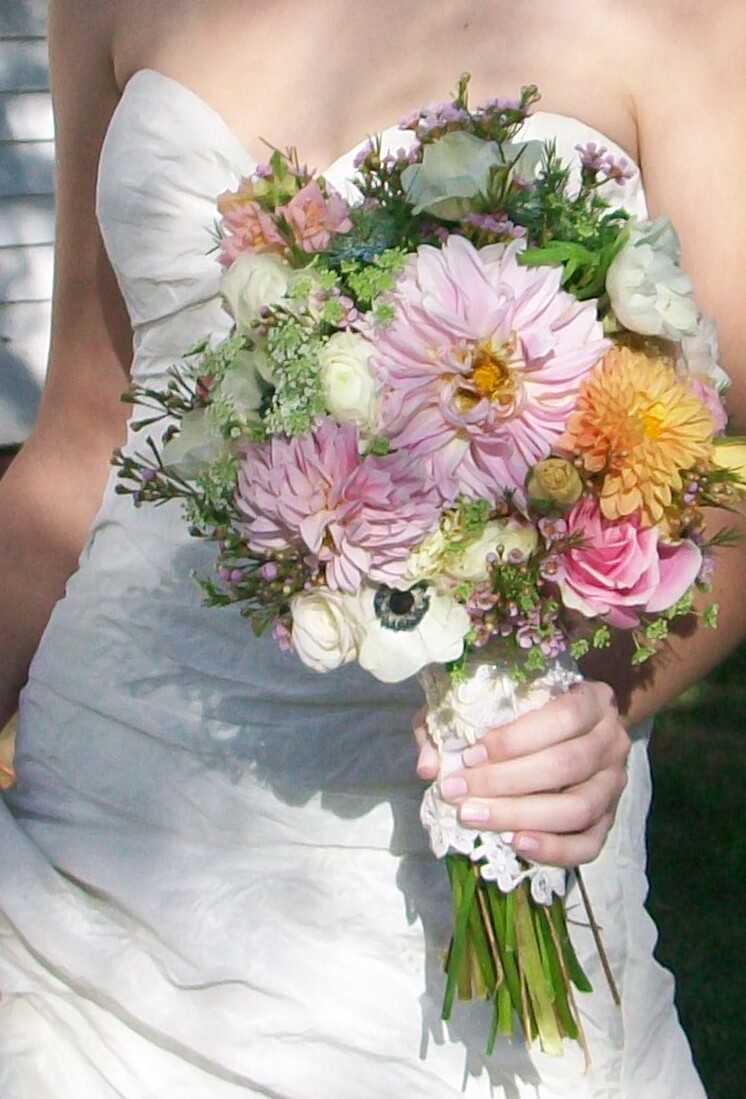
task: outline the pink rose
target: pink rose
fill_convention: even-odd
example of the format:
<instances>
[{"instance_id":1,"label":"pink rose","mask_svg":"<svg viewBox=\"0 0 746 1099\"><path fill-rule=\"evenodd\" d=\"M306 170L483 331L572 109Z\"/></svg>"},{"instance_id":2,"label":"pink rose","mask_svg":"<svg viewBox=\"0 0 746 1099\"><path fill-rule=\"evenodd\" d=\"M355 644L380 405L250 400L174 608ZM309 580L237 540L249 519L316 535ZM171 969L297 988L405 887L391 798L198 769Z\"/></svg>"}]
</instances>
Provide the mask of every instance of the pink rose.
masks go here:
<instances>
[{"instance_id":1,"label":"pink rose","mask_svg":"<svg viewBox=\"0 0 746 1099\"><path fill-rule=\"evenodd\" d=\"M222 235L219 246L220 251L219 260L224 267L229 267L239 255L249 253L284 252L286 243L271 215L262 209L257 202L252 201L226 212L221 223Z\"/></svg>"},{"instance_id":2,"label":"pink rose","mask_svg":"<svg viewBox=\"0 0 746 1099\"><path fill-rule=\"evenodd\" d=\"M311 181L298 191L286 205L279 207L276 212L284 217L296 240L304 252L311 253L325 250L330 245L332 234L348 232L352 227L346 202L334 192L326 198L317 181Z\"/></svg>"},{"instance_id":3,"label":"pink rose","mask_svg":"<svg viewBox=\"0 0 746 1099\"><path fill-rule=\"evenodd\" d=\"M631 629L639 625L639 612L658 613L670 608L686 593L696 579L702 563L702 552L696 544L688 540L672 544L660 542L657 527L641 528L638 516L612 521L604 519L596 499L586 496L580 500L566 517L567 535L578 535L579 543L563 552L564 575L558 583L565 606L579 611L586 617L599 617L616 628Z\"/></svg>"}]
</instances>

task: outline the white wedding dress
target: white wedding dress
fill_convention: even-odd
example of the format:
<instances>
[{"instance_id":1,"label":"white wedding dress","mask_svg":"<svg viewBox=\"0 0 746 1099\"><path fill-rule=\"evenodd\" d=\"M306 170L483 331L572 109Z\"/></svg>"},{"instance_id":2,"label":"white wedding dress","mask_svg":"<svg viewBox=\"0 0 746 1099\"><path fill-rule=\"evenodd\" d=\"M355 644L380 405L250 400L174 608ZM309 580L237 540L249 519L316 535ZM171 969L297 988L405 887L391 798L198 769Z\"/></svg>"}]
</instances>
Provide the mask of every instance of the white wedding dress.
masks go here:
<instances>
[{"instance_id":1,"label":"white wedding dress","mask_svg":"<svg viewBox=\"0 0 746 1099\"><path fill-rule=\"evenodd\" d=\"M645 910L644 830L650 790L644 736L633 744L629 784L602 856L585 874L623 998L621 1011L613 1005L575 891L568 898L573 935L596 991L578 998L593 1061L588 1072L576 1046L558 1060L504 1041L486 1060L487 1004L458 1004L448 1026L438 1019L443 987L441 959L451 926L445 868L430 855L417 817L422 785L415 779L411 716L421 700L415 683L391 689L351 667L327 676L312 674L268 640L257 641L238 614L203 608L189 571L211 572L212 547L189 538L178 505L138 509L114 491L113 476L79 568L52 617L23 695L17 753L18 786L0 807L0 1096L4 1099L384 1099L452 1099L460 1095L516 1099L700 1099L704 1095L672 1005L673 981L651 958L656 934ZM220 271L211 250L216 196L253 170L253 161L217 114L186 87L147 69L131 79L110 125L100 164L99 215L106 244L129 308L135 334L134 379L154 384L198 337L229 326L216 294ZM530 137L556 136L560 153L573 158L575 143L603 138L575 120L539 113L526 126ZM639 175L620 191L631 210L645 212ZM342 189L352 169L348 153L326 175Z\"/></svg>"}]
</instances>

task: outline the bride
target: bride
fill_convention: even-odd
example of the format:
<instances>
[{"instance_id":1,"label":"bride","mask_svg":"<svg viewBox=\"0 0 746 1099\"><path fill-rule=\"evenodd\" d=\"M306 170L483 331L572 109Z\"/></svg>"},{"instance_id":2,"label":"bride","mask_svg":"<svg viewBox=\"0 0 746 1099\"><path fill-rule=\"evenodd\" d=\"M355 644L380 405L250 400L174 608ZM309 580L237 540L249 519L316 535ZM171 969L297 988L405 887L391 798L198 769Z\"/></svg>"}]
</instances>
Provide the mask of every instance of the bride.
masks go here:
<instances>
[{"instance_id":1,"label":"bride","mask_svg":"<svg viewBox=\"0 0 746 1099\"><path fill-rule=\"evenodd\" d=\"M483 1004L461 1005L447 1027L438 1020L450 908L441 868L427 853L417 819L421 781L434 776L433 750L419 729L419 760L405 730L420 703L413 687L385 688L352 669L316 677L259 640L234 615L202 609L187 576L210 558L169 508L138 511L114 493L108 462L113 447L131 444L120 397L129 376L155 383L199 335L229 325L217 295L219 268L209 250L216 198L266 157L266 144L298 147L302 157L341 186L359 142L430 100L442 99L468 69L473 103L536 82L544 97L526 132L555 138L567 158L576 144L596 139L640 166L624 187L628 208L670 214L682 237L685 265L702 308L717 318L736 429L746 423L741 194L745 106L737 53L746 16L733 1L717 8L678 2L411 0L301 4L294 0L51 0L50 52L57 139L57 257L48 384L35 431L2 484L2 724L20 702L16 787L0 807L0 1089L4 1099L276 1096L282 1099L491 1096L507 1099L700 1099L704 1094L674 1012L672 980L652 959L655 931L644 911L644 823L649 795L645 722L655 710L720 658L744 633L744 605L732 597L743 571L746 542L718 562L722 622L715 635L693 630L668 648L652 675L636 681L609 655L580 689L486 737L465 763L459 813L485 809L491 829L514 832L514 849L538 861L567 866L582 864L622 996L621 1010L610 1003L580 903L571 891L567 906L577 947L595 989L579 1003L591 1053L590 1070L574 1047L556 1061L505 1041L485 1059Z\"/></svg>"}]
</instances>

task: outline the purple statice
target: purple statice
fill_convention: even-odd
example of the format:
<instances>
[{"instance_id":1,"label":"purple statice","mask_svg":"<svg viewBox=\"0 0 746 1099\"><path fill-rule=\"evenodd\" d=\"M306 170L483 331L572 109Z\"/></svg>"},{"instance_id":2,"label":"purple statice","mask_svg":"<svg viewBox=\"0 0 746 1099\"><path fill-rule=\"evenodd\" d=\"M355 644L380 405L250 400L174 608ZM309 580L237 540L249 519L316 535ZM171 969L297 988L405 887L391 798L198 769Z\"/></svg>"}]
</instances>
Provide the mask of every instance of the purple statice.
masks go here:
<instances>
[{"instance_id":1,"label":"purple statice","mask_svg":"<svg viewBox=\"0 0 746 1099\"><path fill-rule=\"evenodd\" d=\"M368 159L378 153L377 143L372 139L368 139L359 150L355 156L353 163L353 167L358 170L365 166Z\"/></svg>"},{"instance_id":2,"label":"purple statice","mask_svg":"<svg viewBox=\"0 0 746 1099\"><path fill-rule=\"evenodd\" d=\"M614 158L610 153L605 160L604 170L607 180L613 181L621 185L626 181L634 177L636 170L634 165L625 157Z\"/></svg>"},{"instance_id":3,"label":"purple statice","mask_svg":"<svg viewBox=\"0 0 746 1099\"><path fill-rule=\"evenodd\" d=\"M437 137L450 130L467 128L472 118L468 110L459 107L452 101L445 102L428 104L423 108L405 117L399 124L400 129L414 131L419 139L431 139Z\"/></svg>"},{"instance_id":4,"label":"purple statice","mask_svg":"<svg viewBox=\"0 0 746 1099\"><path fill-rule=\"evenodd\" d=\"M513 240L526 237L526 230L521 226L517 226L506 216L489 213L470 212L463 220L465 224L496 237Z\"/></svg>"},{"instance_id":5,"label":"purple statice","mask_svg":"<svg viewBox=\"0 0 746 1099\"><path fill-rule=\"evenodd\" d=\"M616 157L604 146L599 146L594 142L589 142L584 145L576 145L575 149L579 153L581 165L583 172L593 175L601 182L613 181L621 185L634 176L636 169L626 157Z\"/></svg>"},{"instance_id":6,"label":"purple statice","mask_svg":"<svg viewBox=\"0 0 746 1099\"><path fill-rule=\"evenodd\" d=\"M575 146L575 150L579 153L581 166L583 171L595 174L602 172L604 167L605 161L608 151L605 146L599 146L594 142L589 142L584 145L579 144Z\"/></svg>"}]
</instances>

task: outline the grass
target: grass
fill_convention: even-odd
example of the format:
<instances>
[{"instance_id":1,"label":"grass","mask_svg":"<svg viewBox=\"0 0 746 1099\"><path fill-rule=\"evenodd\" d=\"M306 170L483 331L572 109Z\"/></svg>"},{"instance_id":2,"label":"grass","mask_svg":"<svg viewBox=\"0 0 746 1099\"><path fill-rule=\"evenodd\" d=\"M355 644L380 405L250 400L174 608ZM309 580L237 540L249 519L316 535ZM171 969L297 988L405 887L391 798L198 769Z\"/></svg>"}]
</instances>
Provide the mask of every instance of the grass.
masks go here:
<instances>
[{"instance_id":1,"label":"grass","mask_svg":"<svg viewBox=\"0 0 746 1099\"><path fill-rule=\"evenodd\" d=\"M651 893L649 907L660 929L658 958L677 975L677 1002L709 1099L740 1099L746 1092L746 1043L741 1041L744 1008L746 949L746 818L743 809L746 786L746 752L742 751L746 697L746 644L706 681L686 694L676 705L659 717L652 747L655 796L649 831Z\"/></svg>"}]
</instances>

